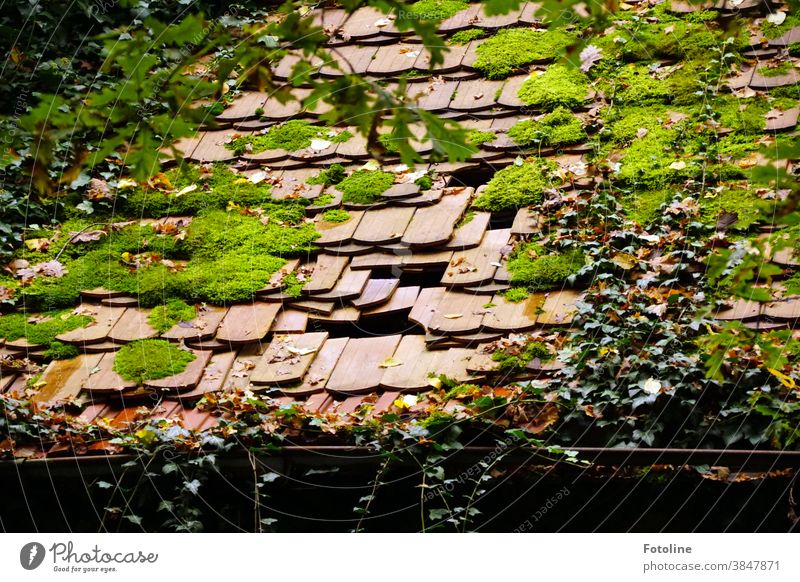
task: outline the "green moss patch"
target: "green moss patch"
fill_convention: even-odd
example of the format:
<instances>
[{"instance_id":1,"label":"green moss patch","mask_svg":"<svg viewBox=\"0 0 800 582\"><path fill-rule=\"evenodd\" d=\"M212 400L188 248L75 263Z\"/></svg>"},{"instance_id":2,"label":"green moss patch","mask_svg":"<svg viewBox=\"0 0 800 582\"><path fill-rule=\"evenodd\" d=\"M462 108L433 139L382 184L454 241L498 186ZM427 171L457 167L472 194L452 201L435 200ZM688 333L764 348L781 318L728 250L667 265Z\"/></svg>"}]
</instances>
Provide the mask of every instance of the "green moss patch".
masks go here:
<instances>
[{"instance_id":1,"label":"green moss patch","mask_svg":"<svg viewBox=\"0 0 800 582\"><path fill-rule=\"evenodd\" d=\"M538 121L532 120L526 120L519 122L509 129L508 136L518 145L522 147L539 146L558 146L574 144L583 141L586 137L581 120L565 108L559 108Z\"/></svg>"},{"instance_id":2,"label":"green moss patch","mask_svg":"<svg viewBox=\"0 0 800 582\"><path fill-rule=\"evenodd\" d=\"M364 170L360 170L355 172L343 180L337 185L337 189L343 194L343 202L357 204L371 204L378 200L381 194L390 188L394 182L394 175L390 173L378 170L374 171Z\"/></svg>"},{"instance_id":3,"label":"green moss patch","mask_svg":"<svg viewBox=\"0 0 800 582\"><path fill-rule=\"evenodd\" d=\"M170 329L181 321L188 322L196 318L195 308L179 299L173 299L162 305L156 306L151 312L148 317L148 323L158 332L163 333Z\"/></svg>"},{"instance_id":4,"label":"green moss patch","mask_svg":"<svg viewBox=\"0 0 800 582\"><path fill-rule=\"evenodd\" d=\"M652 188L658 188L685 179L697 171L697 166L690 161L679 161L674 150L678 133L671 130L660 129L650 131L646 136L633 142L623 153L616 175L620 182L633 186Z\"/></svg>"},{"instance_id":5,"label":"green moss patch","mask_svg":"<svg viewBox=\"0 0 800 582\"><path fill-rule=\"evenodd\" d=\"M445 20L453 16L457 13L469 7L469 0L419 0L406 7L412 18L425 20L440 21Z\"/></svg>"},{"instance_id":6,"label":"green moss patch","mask_svg":"<svg viewBox=\"0 0 800 582\"><path fill-rule=\"evenodd\" d=\"M800 26L800 17L788 13L786 17L782 23L778 25L771 23L765 18L761 21L761 30L766 38L773 39L780 37L793 28Z\"/></svg>"},{"instance_id":7,"label":"green moss patch","mask_svg":"<svg viewBox=\"0 0 800 582\"><path fill-rule=\"evenodd\" d=\"M586 101L588 90L587 78L578 70L569 68L563 65L552 65L543 74L534 76L524 82L518 92L518 97L527 105L546 111L550 111L560 107L565 107L571 109L583 105Z\"/></svg>"},{"instance_id":8,"label":"green moss patch","mask_svg":"<svg viewBox=\"0 0 800 582\"><path fill-rule=\"evenodd\" d=\"M472 130L467 134L466 141L469 144L478 147L486 143L489 143L495 140L497 136L494 132L490 131L486 131Z\"/></svg>"},{"instance_id":9,"label":"green moss patch","mask_svg":"<svg viewBox=\"0 0 800 582\"><path fill-rule=\"evenodd\" d=\"M73 315L70 310L56 311L32 315L22 312L18 312L0 316L0 338L12 341L24 338L30 343L50 347L55 341L56 336L88 325L94 321L92 317L85 315Z\"/></svg>"},{"instance_id":10,"label":"green moss patch","mask_svg":"<svg viewBox=\"0 0 800 582\"><path fill-rule=\"evenodd\" d=\"M345 210L341 209L332 209L327 211L323 215L323 220L328 222L339 223L343 223L348 221L351 217L349 213Z\"/></svg>"},{"instance_id":11,"label":"green moss patch","mask_svg":"<svg viewBox=\"0 0 800 582\"><path fill-rule=\"evenodd\" d=\"M512 287L504 293L504 298L509 302L513 303L517 303L521 302L525 300L530 296L530 292L526 288L522 287Z\"/></svg>"},{"instance_id":12,"label":"green moss patch","mask_svg":"<svg viewBox=\"0 0 800 582\"><path fill-rule=\"evenodd\" d=\"M563 285L568 277L576 273L584 264L583 256L579 251L556 254L547 254L542 247L534 243L528 243L517 248L509 259L508 268L512 283L525 286L529 291L543 291L552 289Z\"/></svg>"},{"instance_id":13,"label":"green moss patch","mask_svg":"<svg viewBox=\"0 0 800 582\"><path fill-rule=\"evenodd\" d=\"M530 362L537 358L543 361L553 360L553 356L546 343L538 341L528 341L520 346L512 346L501 350L495 351L492 355L492 360L499 363L498 369L506 371L515 371L520 370L527 366Z\"/></svg>"},{"instance_id":14,"label":"green moss patch","mask_svg":"<svg viewBox=\"0 0 800 582\"><path fill-rule=\"evenodd\" d=\"M320 184L328 186L340 183L346 176L346 170L344 166L340 164L333 164L328 168L321 171L318 175L306 180L307 184Z\"/></svg>"},{"instance_id":15,"label":"green moss patch","mask_svg":"<svg viewBox=\"0 0 800 582\"><path fill-rule=\"evenodd\" d=\"M621 203L628 219L643 227L647 226L653 222L659 214L661 207L672 199L673 192L666 190L643 190L622 198Z\"/></svg>"},{"instance_id":16,"label":"green moss patch","mask_svg":"<svg viewBox=\"0 0 800 582\"><path fill-rule=\"evenodd\" d=\"M484 30L479 28L472 28L470 29L462 30L455 33L447 40L448 44L456 46L465 45L474 40L481 38L486 34Z\"/></svg>"},{"instance_id":17,"label":"green moss patch","mask_svg":"<svg viewBox=\"0 0 800 582\"><path fill-rule=\"evenodd\" d=\"M157 189L140 187L127 194L121 205L123 212L133 216L152 217L162 217L170 215L194 215L205 210L226 208L229 203L250 207L267 204L274 205L270 198L271 186L263 182L256 185L245 177L231 171L223 164L216 164L210 169L192 165L185 165L167 172L165 176L172 188Z\"/></svg>"},{"instance_id":18,"label":"green moss patch","mask_svg":"<svg viewBox=\"0 0 800 582\"><path fill-rule=\"evenodd\" d=\"M648 67L641 65L630 65L620 70L615 79L611 80L611 88L615 101L624 105L639 106L666 102L670 97L669 85L663 79L658 79L653 75Z\"/></svg>"},{"instance_id":19,"label":"green moss patch","mask_svg":"<svg viewBox=\"0 0 800 582\"><path fill-rule=\"evenodd\" d=\"M165 340L147 339L129 343L123 346L116 354L113 367L115 372L125 379L138 384L148 380L154 380L171 376L181 373L189 363L197 358L193 353L180 349L177 345Z\"/></svg>"},{"instance_id":20,"label":"green moss patch","mask_svg":"<svg viewBox=\"0 0 800 582\"><path fill-rule=\"evenodd\" d=\"M266 132L254 135L242 136L234 139L224 146L238 154L246 152L257 153L269 150L282 149L289 151L295 151L309 147L314 139L321 139L336 143L342 143L351 138L352 134L346 131L338 133L330 128L313 125L303 120L292 120L269 128Z\"/></svg>"},{"instance_id":21,"label":"green moss patch","mask_svg":"<svg viewBox=\"0 0 800 582\"><path fill-rule=\"evenodd\" d=\"M551 169L547 162L538 161L528 161L520 165L511 165L497 172L478 198L474 201L473 206L478 209L492 211L514 210L526 206L540 203L543 198L543 191L551 185L548 176Z\"/></svg>"},{"instance_id":22,"label":"green moss patch","mask_svg":"<svg viewBox=\"0 0 800 582\"><path fill-rule=\"evenodd\" d=\"M775 208L775 201L764 200L752 191L744 189L726 189L719 192L710 193L700 198L701 216L704 222L712 225L716 223L717 219L722 212L738 214L738 220L731 228L738 229L747 229L759 221L771 222Z\"/></svg>"},{"instance_id":23,"label":"green moss patch","mask_svg":"<svg viewBox=\"0 0 800 582\"><path fill-rule=\"evenodd\" d=\"M776 77L785 75L789 73L793 67L792 62L784 62L774 67L764 66L760 67L756 73L764 77Z\"/></svg>"},{"instance_id":24,"label":"green moss patch","mask_svg":"<svg viewBox=\"0 0 800 582\"><path fill-rule=\"evenodd\" d=\"M477 53L478 57L473 66L487 79L500 79L505 78L529 64L553 60L560 51L574 42L576 37L561 30L552 30L542 31L526 28L513 28L500 31L490 38L477 46Z\"/></svg>"}]
</instances>

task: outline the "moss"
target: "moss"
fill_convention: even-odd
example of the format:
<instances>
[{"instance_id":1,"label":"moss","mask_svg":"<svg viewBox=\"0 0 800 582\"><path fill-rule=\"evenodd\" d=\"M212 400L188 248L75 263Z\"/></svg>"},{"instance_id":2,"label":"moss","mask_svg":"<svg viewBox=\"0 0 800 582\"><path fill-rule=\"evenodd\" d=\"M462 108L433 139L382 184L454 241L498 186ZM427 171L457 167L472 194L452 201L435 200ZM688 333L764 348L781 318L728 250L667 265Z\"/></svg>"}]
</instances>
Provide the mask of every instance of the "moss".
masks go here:
<instances>
[{"instance_id":1,"label":"moss","mask_svg":"<svg viewBox=\"0 0 800 582\"><path fill-rule=\"evenodd\" d=\"M457 13L469 7L469 0L418 0L406 7L412 18L417 19L439 21L448 19Z\"/></svg>"},{"instance_id":2,"label":"moss","mask_svg":"<svg viewBox=\"0 0 800 582\"><path fill-rule=\"evenodd\" d=\"M84 315L73 315L69 310L42 313L35 316L22 312L17 312L0 316L0 338L12 341L23 338L34 345L51 346L57 335L86 326L95 321L92 317Z\"/></svg>"},{"instance_id":3,"label":"moss","mask_svg":"<svg viewBox=\"0 0 800 582\"><path fill-rule=\"evenodd\" d=\"M347 222L351 217L349 213L345 210L341 209L334 209L326 211L323 215L323 220L328 222L339 223Z\"/></svg>"},{"instance_id":4,"label":"moss","mask_svg":"<svg viewBox=\"0 0 800 582\"><path fill-rule=\"evenodd\" d=\"M626 60L637 61L659 59L668 59L689 60L708 57L722 42L727 35L707 24L687 22L676 19L661 20L657 22L649 22L643 19L629 24L627 28L616 32L613 37L618 46L619 57Z\"/></svg>"},{"instance_id":5,"label":"moss","mask_svg":"<svg viewBox=\"0 0 800 582\"><path fill-rule=\"evenodd\" d=\"M615 102L625 105L639 106L657 103L665 103L670 97L669 87L666 82L653 76L648 67L640 65L629 65L620 70L615 79L611 79L611 89L613 93Z\"/></svg>"},{"instance_id":6,"label":"moss","mask_svg":"<svg viewBox=\"0 0 800 582\"><path fill-rule=\"evenodd\" d=\"M758 74L764 77L776 77L788 74L793 67L792 63L787 61L779 64L773 67L768 66L764 66L760 67L757 71Z\"/></svg>"},{"instance_id":7,"label":"moss","mask_svg":"<svg viewBox=\"0 0 800 582\"><path fill-rule=\"evenodd\" d=\"M283 293L288 296L294 298L300 297L306 281L300 281L297 277L296 273L293 272L286 275L283 279L283 287L284 285Z\"/></svg>"},{"instance_id":8,"label":"moss","mask_svg":"<svg viewBox=\"0 0 800 582\"><path fill-rule=\"evenodd\" d=\"M456 228L460 228L470 223L474 218L475 214L474 210L470 209L464 214L456 226Z\"/></svg>"},{"instance_id":9,"label":"moss","mask_svg":"<svg viewBox=\"0 0 800 582\"><path fill-rule=\"evenodd\" d=\"M421 190L429 190L433 187L433 182L432 178L428 175L424 175L417 179L416 179L414 183L419 186Z\"/></svg>"},{"instance_id":10,"label":"moss","mask_svg":"<svg viewBox=\"0 0 800 582\"><path fill-rule=\"evenodd\" d=\"M473 204L476 209L495 211L512 210L542 202L544 190L551 185L548 179L549 167L544 162L536 161L529 161L520 165L511 165L497 172L480 195L475 200Z\"/></svg>"},{"instance_id":11,"label":"moss","mask_svg":"<svg viewBox=\"0 0 800 582\"><path fill-rule=\"evenodd\" d=\"M644 129L648 132L662 130L669 119L669 112L683 113L683 108L674 108L663 105L653 105L645 107L616 107L607 112L604 122L606 133L615 145L626 145L640 138L640 130ZM673 127L677 129L689 121L677 122Z\"/></svg>"},{"instance_id":12,"label":"moss","mask_svg":"<svg viewBox=\"0 0 800 582\"><path fill-rule=\"evenodd\" d=\"M43 355L46 358L54 360L62 360L71 359L77 357L80 353L77 347L71 344L67 344L57 341L53 341Z\"/></svg>"},{"instance_id":13,"label":"moss","mask_svg":"<svg viewBox=\"0 0 800 582\"><path fill-rule=\"evenodd\" d=\"M672 200L673 192L666 190L644 190L621 198L621 204L628 218L640 226L645 227L651 224L657 217L662 206Z\"/></svg>"},{"instance_id":14,"label":"moss","mask_svg":"<svg viewBox=\"0 0 800 582\"><path fill-rule=\"evenodd\" d=\"M337 185L337 189L343 194L343 202L358 204L370 204L376 201L382 193L389 189L394 184L394 175L388 172L378 171L360 170L355 172L343 180Z\"/></svg>"},{"instance_id":15,"label":"moss","mask_svg":"<svg viewBox=\"0 0 800 582\"><path fill-rule=\"evenodd\" d=\"M580 118L574 115L568 110L564 108L559 108L538 121L532 120L526 120L519 122L509 129L508 136L518 145L522 147L529 147L534 145L545 146L558 146L574 144L583 141L586 137Z\"/></svg>"},{"instance_id":16,"label":"moss","mask_svg":"<svg viewBox=\"0 0 800 582\"><path fill-rule=\"evenodd\" d=\"M517 248L509 259L507 268L511 276L511 283L526 286L529 291L541 291L553 289L565 283L566 279L577 272L584 264L583 256L579 251L556 254L546 254L542 247L534 243L528 243Z\"/></svg>"},{"instance_id":17,"label":"moss","mask_svg":"<svg viewBox=\"0 0 800 582\"><path fill-rule=\"evenodd\" d=\"M570 69L563 65L552 65L543 74L532 77L524 82L518 92L519 98L527 105L546 111L550 111L559 107L574 108L584 104L586 100L588 89L586 77L576 69Z\"/></svg>"},{"instance_id":18,"label":"moss","mask_svg":"<svg viewBox=\"0 0 800 582\"><path fill-rule=\"evenodd\" d=\"M182 274L181 280L186 284L182 294L188 295L200 300L216 304L251 301L255 293L266 286L272 275L285 264L285 260L275 256L240 253L232 253L214 260L190 263Z\"/></svg>"},{"instance_id":19,"label":"moss","mask_svg":"<svg viewBox=\"0 0 800 582\"><path fill-rule=\"evenodd\" d=\"M154 307L148 317L148 324L162 334L181 321L189 322L196 318L195 308L181 300L177 299L173 299L164 304Z\"/></svg>"},{"instance_id":20,"label":"moss","mask_svg":"<svg viewBox=\"0 0 800 582\"><path fill-rule=\"evenodd\" d=\"M469 144L478 147L486 143L489 143L495 140L497 136L494 132L490 131L486 131L472 130L467 134L466 141Z\"/></svg>"},{"instance_id":21,"label":"moss","mask_svg":"<svg viewBox=\"0 0 800 582\"><path fill-rule=\"evenodd\" d=\"M481 38L486 34L484 30L479 28L472 28L470 29L462 30L455 33L447 40L448 44L456 46L465 45L474 40Z\"/></svg>"},{"instance_id":22,"label":"moss","mask_svg":"<svg viewBox=\"0 0 800 582\"><path fill-rule=\"evenodd\" d=\"M205 210L226 208L229 202L250 207L273 203L270 198L271 186L264 182L256 184L239 174L232 172L223 164L216 164L209 170L193 165L186 165L166 172L166 178L172 187L164 190L139 187L132 191L122 205L122 212L133 216L148 217L162 217L170 215L194 215ZM183 189L196 188L187 192Z\"/></svg>"},{"instance_id":23,"label":"moss","mask_svg":"<svg viewBox=\"0 0 800 582\"><path fill-rule=\"evenodd\" d=\"M340 183L346 176L346 170L344 166L340 164L332 164L330 167L322 171L316 176L305 180L309 184L320 184L328 186Z\"/></svg>"},{"instance_id":24,"label":"moss","mask_svg":"<svg viewBox=\"0 0 800 582\"><path fill-rule=\"evenodd\" d=\"M505 371L519 370L525 367L532 361L537 358L544 361L551 360L553 355L548 348L547 344L539 341L528 341L521 347L514 347L496 351L492 355L492 360L499 363L498 369Z\"/></svg>"},{"instance_id":25,"label":"moss","mask_svg":"<svg viewBox=\"0 0 800 582\"><path fill-rule=\"evenodd\" d=\"M738 214L738 219L733 228L738 229L748 229L754 224L760 221L772 222L776 202L762 199L753 190L739 189L730 189L726 188L712 196L708 195L700 198L698 202L701 208L701 217L704 222L711 225L715 224L720 213L725 212Z\"/></svg>"},{"instance_id":26,"label":"moss","mask_svg":"<svg viewBox=\"0 0 800 582\"><path fill-rule=\"evenodd\" d=\"M756 98L743 101L733 96L728 95L718 97L714 104L714 112L721 127L736 130L737 132L754 134L763 132L766 123L765 115L772 107L768 100L764 98Z\"/></svg>"},{"instance_id":27,"label":"moss","mask_svg":"<svg viewBox=\"0 0 800 582\"><path fill-rule=\"evenodd\" d=\"M166 340L147 339L132 342L123 346L116 354L113 367L115 372L125 379L138 384L148 380L154 380L171 376L181 373L189 363L196 359L195 355Z\"/></svg>"},{"instance_id":28,"label":"moss","mask_svg":"<svg viewBox=\"0 0 800 582\"><path fill-rule=\"evenodd\" d=\"M560 51L574 42L576 37L561 30L538 31L530 28L514 28L501 30L492 37L478 45L476 50L478 57L473 66L487 79L500 79L505 78L525 66L533 63L553 60Z\"/></svg>"},{"instance_id":29,"label":"moss","mask_svg":"<svg viewBox=\"0 0 800 582\"><path fill-rule=\"evenodd\" d=\"M671 183L681 181L697 173L699 167L690 161L684 161L683 169L677 169L671 165L678 161L675 151L678 132L672 130L659 129L651 131L644 137L633 142L628 148L624 150L616 176L620 182L629 185L644 186L648 188L659 188Z\"/></svg>"},{"instance_id":30,"label":"moss","mask_svg":"<svg viewBox=\"0 0 800 582\"><path fill-rule=\"evenodd\" d=\"M800 17L788 13L785 19L780 25L771 24L765 17L761 23L761 30L766 38L770 39L770 40L778 38L793 28L800 26Z\"/></svg>"},{"instance_id":31,"label":"moss","mask_svg":"<svg viewBox=\"0 0 800 582\"><path fill-rule=\"evenodd\" d=\"M311 206L326 206L333 203L335 200L335 196L331 193L324 193L314 199Z\"/></svg>"},{"instance_id":32,"label":"moss","mask_svg":"<svg viewBox=\"0 0 800 582\"><path fill-rule=\"evenodd\" d=\"M787 49L790 55L795 57L800 56L800 42L795 42L788 45Z\"/></svg>"},{"instance_id":33,"label":"moss","mask_svg":"<svg viewBox=\"0 0 800 582\"><path fill-rule=\"evenodd\" d=\"M676 105L689 105L700 102L703 102L706 97L705 84L705 64L700 62L685 61L680 69L673 72L666 80L670 96L670 101Z\"/></svg>"},{"instance_id":34,"label":"moss","mask_svg":"<svg viewBox=\"0 0 800 582\"><path fill-rule=\"evenodd\" d=\"M530 292L526 288L520 287L513 287L505 292L504 296L507 301L513 303L517 303L526 300L530 296Z\"/></svg>"},{"instance_id":35,"label":"moss","mask_svg":"<svg viewBox=\"0 0 800 582\"><path fill-rule=\"evenodd\" d=\"M322 139L337 143L345 142L353 135L346 131L337 134L329 128L313 125L303 120L292 120L281 124L273 126L263 133L238 137L224 146L238 154L248 151L254 153L277 149L284 149L288 151L295 151L309 147L314 139Z\"/></svg>"}]
</instances>

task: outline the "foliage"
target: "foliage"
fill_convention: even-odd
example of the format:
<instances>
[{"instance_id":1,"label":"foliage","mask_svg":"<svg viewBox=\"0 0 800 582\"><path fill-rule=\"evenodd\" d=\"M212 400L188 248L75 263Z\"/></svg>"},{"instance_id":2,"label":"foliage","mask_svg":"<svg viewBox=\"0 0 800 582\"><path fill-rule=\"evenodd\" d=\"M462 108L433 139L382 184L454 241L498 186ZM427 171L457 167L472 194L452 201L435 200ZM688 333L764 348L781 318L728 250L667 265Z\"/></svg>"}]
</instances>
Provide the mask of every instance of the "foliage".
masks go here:
<instances>
[{"instance_id":1,"label":"foliage","mask_svg":"<svg viewBox=\"0 0 800 582\"><path fill-rule=\"evenodd\" d=\"M470 3L466 0L418 0L407 6L407 9L412 17L424 20L442 21L449 18L468 7Z\"/></svg>"},{"instance_id":2,"label":"foliage","mask_svg":"<svg viewBox=\"0 0 800 582\"><path fill-rule=\"evenodd\" d=\"M194 361L196 357L192 352L181 349L175 344L164 340L146 339L132 342L123 346L115 355L113 368L122 378L140 384L145 381L158 379L175 375L183 371L190 362Z\"/></svg>"},{"instance_id":3,"label":"foliage","mask_svg":"<svg viewBox=\"0 0 800 582\"><path fill-rule=\"evenodd\" d=\"M390 173L377 170L373 171L367 170L358 170L337 184L337 188L343 195L342 201L346 203L361 204L372 204L379 198L381 194L391 187L394 182L394 175Z\"/></svg>"},{"instance_id":4,"label":"foliage","mask_svg":"<svg viewBox=\"0 0 800 582\"><path fill-rule=\"evenodd\" d=\"M467 143L474 146L478 147L491 142L496 139L496 134L491 131L485 131L473 130L468 134L467 139Z\"/></svg>"},{"instance_id":5,"label":"foliage","mask_svg":"<svg viewBox=\"0 0 800 582\"><path fill-rule=\"evenodd\" d=\"M550 66L543 74L536 74L524 82L518 92L518 96L525 104L541 110L550 111L560 107L571 109L579 106L585 103L588 92L587 79L577 70L559 64Z\"/></svg>"},{"instance_id":6,"label":"foliage","mask_svg":"<svg viewBox=\"0 0 800 582\"><path fill-rule=\"evenodd\" d=\"M573 43L575 39L572 35L560 30L552 30L540 31L528 28L512 28L498 31L494 36L479 44L476 50L478 57L473 66L487 79L500 79L505 78L521 68L532 63L553 60L561 50Z\"/></svg>"},{"instance_id":7,"label":"foliage","mask_svg":"<svg viewBox=\"0 0 800 582\"><path fill-rule=\"evenodd\" d=\"M548 177L549 165L539 160L529 160L519 165L514 164L496 172L483 191L474 201L473 206L477 209L494 211L511 210L538 203L543 200L543 191L551 185Z\"/></svg>"},{"instance_id":8,"label":"foliage","mask_svg":"<svg viewBox=\"0 0 800 582\"><path fill-rule=\"evenodd\" d=\"M551 360L553 355L545 342L531 339L526 340L502 347L492 354L492 360L498 363L498 368L504 371L511 372L518 371L525 368L533 359L539 359L544 361Z\"/></svg>"}]
</instances>

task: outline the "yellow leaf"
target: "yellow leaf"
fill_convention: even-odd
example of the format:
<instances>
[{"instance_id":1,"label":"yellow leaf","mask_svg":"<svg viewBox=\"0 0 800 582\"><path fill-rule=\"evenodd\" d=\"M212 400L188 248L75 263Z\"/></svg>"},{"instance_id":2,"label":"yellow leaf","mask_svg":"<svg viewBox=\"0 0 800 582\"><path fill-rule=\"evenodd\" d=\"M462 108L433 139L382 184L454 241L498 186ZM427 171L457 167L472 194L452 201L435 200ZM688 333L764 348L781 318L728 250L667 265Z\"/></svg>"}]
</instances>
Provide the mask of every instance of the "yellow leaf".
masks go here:
<instances>
[{"instance_id":1,"label":"yellow leaf","mask_svg":"<svg viewBox=\"0 0 800 582\"><path fill-rule=\"evenodd\" d=\"M459 313L451 313L447 314L444 314L443 317L447 319L454 319L461 318L463 314Z\"/></svg>"},{"instance_id":2,"label":"yellow leaf","mask_svg":"<svg viewBox=\"0 0 800 582\"><path fill-rule=\"evenodd\" d=\"M795 380L787 375L784 374L773 368L768 368L768 371L773 375L780 381L782 385L790 389L796 389L797 387Z\"/></svg>"},{"instance_id":3,"label":"yellow leaf","mask_svg":"<svg viewBox=\"0 0 800 582\"><path fill-rule=\"evenodd\" d=\"M121 256L123 261L128 263L133 261L133 257L130 252L123 252Z\"/></svg>"},{"instance_id":4,"label":"yellow leaf","mask_svg":"<svg viewBox=\"0 0 800 582\"><path fill-rule=\"evenodd\" d=\"M432 377L428 378L428 384L437 389L441 389L442 385L442 380L438 377Z\"/></svg>"},{"instance_id":5,"label":"yellow leaf","mask_svg":"<svg viewBox=\"0 0 800 582\"><path fill-rule=\"evenodd\" d=\"M403 362L399 360L392 357L388 357L378 366L381 368L386 368L399 366L403 364Z\"/></svg>"},{"instance_id":6,"label":"yellow leaf","mask_svg":"<svg viewBox=\"0 0 800 582\"><path fill-rule=\"evenodd\" d=\"M614 264L626 270L632 269L637 263L637 259L634 255L627 253L618 253L611 258Z\"/></svg>"},{"instance_id":7,"label":"yellow leaf","mask_svg":"<svg viewBox=\"0 0 800 582\"><path fill-rule=\"evenodd\" d=\"M32 387L36 389L39 389L47 385L47 382L43 380L40 380L32 384Z\"/></svg>"}]
</instances>

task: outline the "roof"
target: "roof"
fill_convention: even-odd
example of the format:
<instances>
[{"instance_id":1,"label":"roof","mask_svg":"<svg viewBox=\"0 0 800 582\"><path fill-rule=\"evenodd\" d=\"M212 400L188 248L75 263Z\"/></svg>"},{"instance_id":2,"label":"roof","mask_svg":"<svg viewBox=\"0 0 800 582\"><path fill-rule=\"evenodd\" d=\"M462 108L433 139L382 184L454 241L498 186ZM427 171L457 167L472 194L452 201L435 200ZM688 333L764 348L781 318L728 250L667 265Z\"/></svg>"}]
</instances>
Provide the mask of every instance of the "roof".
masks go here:
<instances>
[{"instance_id":1,"label":"roof","mask_svg":"<svg viewBox=\"0 0 800 582\"><path fill-rule=\"evenodd\" d=\"M360 135L339 143L325 137L300 150L231 148L231 141L258 134L290 119L317 121L325 106L285 104L269 94L243 90L217 118L218 125L178 144L188 162L225 164L250 183L269 183L272 199L309 199L305 215L320 235L315 250L288 259L251 301L198 306L194 320L182 320L160 333L135 294L109 288L82 289L75 313L92 318L92 324L58 334L57 341L77 347L78 357L48 361L46 347L22 338L3 341L0 392L9 397L30 397L39 405L68 402L80 423L133 431L147 419L174 418L187 428L202 431L219 425L220 411L194 406L204 396L245 390L271 397L275 409L295 402L309 413L363 422L389 412L423 413L433 401L444 411L465 410L457 396L442 404L439 376L492 389L525 379L548 383L566 363L538 356L509 372L493 353L536 338L552 345L553 334L568 333L581 301L594 282L581 286L562 281L548 289L533 290L523 301L509 301L504 293L514 286L507 262L516 250L543 235L541 216L527 207L496 211L472 207L495 171L521 163L520 154L531 155L507 134L521 120L540 119L544 111L525 104L518 93L523 84L557 56L526 65L505 79L488 80L474 67L483 38L450 47L444 62L432 68L420 41L371 8L360 8L350 17L335 7L313 12L330 36L329 46L340 67L394 85L403 76L418 107L492 135L466 163L430 162L409 170L389 153L382 167L394 175L394 184L374 203L347 202L335 185L306 183L332 164L343 164L349 176L372 158ZM752 34L735 75L724 80L727 90L742 98L797 84L799 59L786 53L787 46L800 41L800 26L768 40L759 33L761 2L717 1L720 20L745 14ZM550 189L564 201L574 200L613 179L594 157L598 110L611 104L612 98L593 86L582 105L572 109L587 133L580 142L537 149L536 155L554 162L553 172L563 178ZM126 343L159 337L191 351L195 357L179 374L137 383L120 376L115 368L116 354ZM800 296L786 295L766 303L736 299L714 311L718 321L738 320L755 329L791 329L800 315ZM490 35L506 27L543 28L530 2L519 9L503 16L486 16L475 4L440 23L439 32L446 37L475 27ZM76 446L63 442L14 449L17 456L52 456L119 452L106 438ZM763 135L794 131L800 110L796 106L764 113ZM177 232L191 227L193 216L169 216L138 221ZM289 81L299 56L289 53L274 67L275 78ZM551 424L546 417L515 421L537 433ZM776 265L791 269L799 264L788 249L774 258ZM341 70L318 62L316 75L334 79ZM326 221L326 211L336 207L349 213L343 222ZM671 10L678 14L699 10L700 6L673 2ZM428 157L432 148L420 131L417 152ZM299 295L286 292L291 277L304 283ZM778 160L775 165L795 172L795 160ZM653 67L667 69L676 63L653 58ZM425 172L434 178L429 187L416 181ZM750 158L748 165L771 164L771 160ZM302 86L292 90L300 96L309 91ZM403 394L420 395L403 403Z\"/></svg>"}]
</instances>

